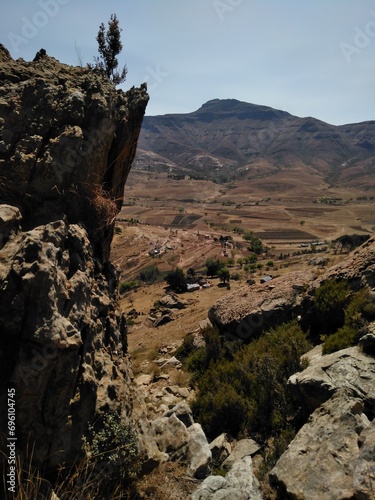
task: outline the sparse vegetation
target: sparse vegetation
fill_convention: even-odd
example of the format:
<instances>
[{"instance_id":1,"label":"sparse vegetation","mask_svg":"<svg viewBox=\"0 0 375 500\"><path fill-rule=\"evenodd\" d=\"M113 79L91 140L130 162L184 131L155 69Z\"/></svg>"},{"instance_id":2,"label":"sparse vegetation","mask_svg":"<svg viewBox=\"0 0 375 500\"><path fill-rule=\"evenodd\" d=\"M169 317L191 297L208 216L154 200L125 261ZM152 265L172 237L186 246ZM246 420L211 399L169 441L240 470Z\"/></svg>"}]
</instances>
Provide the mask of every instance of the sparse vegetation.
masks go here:
<instances>
[{"instance_id":1,"label":"sparse vegetation","mask_svg":"<svg viewBox=\"0 0 375 500\"><path fill-rule=\"evenodd\" d=\"M112 14L108 23L108 29L106 30L104 23L101 23L96 39L98 43L99 56L94 58L95 64L93 65L89 65L89 67L97 69L113 81L115 85L119 84L125 81L127 73L127 69L125 65L120 72L117 70L118 66L118 61L117 56L122 50L123 46L121 40L121 30L116 14Z\"/></svg>"}]
</instances>

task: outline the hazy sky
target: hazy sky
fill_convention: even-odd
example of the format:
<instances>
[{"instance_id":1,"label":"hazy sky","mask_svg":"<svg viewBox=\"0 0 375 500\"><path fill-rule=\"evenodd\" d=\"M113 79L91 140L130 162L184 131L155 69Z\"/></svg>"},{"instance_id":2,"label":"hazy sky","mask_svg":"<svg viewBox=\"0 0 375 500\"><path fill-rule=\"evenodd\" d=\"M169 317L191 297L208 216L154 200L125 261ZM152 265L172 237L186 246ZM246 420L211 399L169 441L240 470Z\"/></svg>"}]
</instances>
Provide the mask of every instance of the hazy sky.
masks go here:
<instances>
[{"instance_id":1,"label":"hazy sky","mask_svg":"<svg viewBox=\"0 0 375 500\"><path fill-rule=\"evenodd\" d=\"M32 60L39 49L45 48L48 54L67 64L78 64L77 45L84 63L91 62L97 53L96 33L101 22L107 22L112 13L116 13L120 21L124 49L119 59L128 66L128 79L123 85L125 89L147 80L151 98L147 111L148 115L194 111L208 100L216 98L235 98L243 101L271 106L298 116L312 116L334 124L349 123L375 119L375 0L0 0L0 40L10 51L13 57Z\"/></svg>"}]
</instances>

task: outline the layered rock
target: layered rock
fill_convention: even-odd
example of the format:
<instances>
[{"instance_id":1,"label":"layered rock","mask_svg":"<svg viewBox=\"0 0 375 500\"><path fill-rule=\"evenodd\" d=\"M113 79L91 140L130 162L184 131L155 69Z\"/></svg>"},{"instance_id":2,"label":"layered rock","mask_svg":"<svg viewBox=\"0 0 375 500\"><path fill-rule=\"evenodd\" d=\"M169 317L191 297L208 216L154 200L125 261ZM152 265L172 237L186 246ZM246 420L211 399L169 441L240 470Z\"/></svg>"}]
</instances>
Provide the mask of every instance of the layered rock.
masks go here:
<instances>
[{"instance_id":1,"label":"layered rock","mask_svg":"<svg viewBox=\"0 0 375 500\"><path fill-rule=\"evenodd\" d=\"M0 393L5 399L8 388L14 388L16 394L18 450L34 448L33 458L47 467L74 460L81 445L82 434L99 413L119 410L127 423L132 421L136 398L127 351L126 322L119 308L116 271L108 261L115 216L122 203L123 189L136 149L138 136L148 97L145 87L124 92L116 90L111 82L91 70L66 66L40 51L33 62L13 61L5 49L0 46L0 203L4 204L0 211ZM6 436L6 399L0 405L0 434Z\"/></svg>"}]
</instances>

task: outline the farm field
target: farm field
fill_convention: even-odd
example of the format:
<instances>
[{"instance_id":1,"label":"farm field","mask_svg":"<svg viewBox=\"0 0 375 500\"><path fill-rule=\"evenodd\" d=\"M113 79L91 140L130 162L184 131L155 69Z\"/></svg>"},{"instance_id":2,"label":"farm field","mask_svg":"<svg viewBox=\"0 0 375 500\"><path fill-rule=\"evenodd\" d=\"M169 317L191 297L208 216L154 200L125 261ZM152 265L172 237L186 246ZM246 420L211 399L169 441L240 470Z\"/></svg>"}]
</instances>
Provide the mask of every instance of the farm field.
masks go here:
<instances>
[{"instance_id":1,"label":"farm field","mask_svg":"<svg viewBox=\"0 0 375 500\"><path fill-rule=\"evenodd\" d=\"M258 281L266 274L275 276L310 267L313 257L322 257L330 266L340 260L342 255L335 255L328 243L344 234L373 234L375 227L375 201L370 199L368 192L350 188L334 188L314 179L291 172L277 178L276 186L268 179L220 184L186 178L179 180L171 179L167 173L152 173L135 171L130 174L126 187L123 207L118 216L115 236L112 245L112 260L120 269L120 282L137 281L140 286L122 295L122 306L125 313L135 310L139 315L129 328L129 348L134 358L136 372L142 361L153 356L161 346L171 343L179 344L186 334L199 328L199 324L206 319L208 308L222 296L245 284L248 278ZM162 281L151 284L142 283L139 279L140 272L150 266L155 266L162 274L180 266L185 272L192 267L198 274L203 272L207 257L227 261L231 275L236 274L237 279L230 282L230 290L221 286L218 279L212 280L212 288L184 294L193 303L173 316L173 322L154 328L148 318L154 305L165 293L166 283ZM261 239L268 250L259 257L257 267L251 271L239 263L250 254L242 235L250 230ZM232 237L225 247L219 237ZM316 265L316 274L322 269ZM311 250L320 252L315 256Z\"/></svg>"}]
</instances>

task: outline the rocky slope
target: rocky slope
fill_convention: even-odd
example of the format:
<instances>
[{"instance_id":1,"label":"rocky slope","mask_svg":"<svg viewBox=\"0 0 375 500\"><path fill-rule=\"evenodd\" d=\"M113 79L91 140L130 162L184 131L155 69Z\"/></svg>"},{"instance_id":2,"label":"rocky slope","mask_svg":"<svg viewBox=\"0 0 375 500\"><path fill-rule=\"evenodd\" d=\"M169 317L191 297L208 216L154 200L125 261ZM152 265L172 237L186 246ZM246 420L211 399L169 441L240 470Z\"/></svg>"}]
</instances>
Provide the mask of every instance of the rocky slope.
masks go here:
<instances>
[{"instance_id":1,"label":"rocky slope","mask_svg":"<svg viewBox=\"0 0 375 500\"><path fill-rule=\"evenodd\" d=\"M0 47L0 348L0 436L6 437L6 389L15 388L18 450L34 447L34 459L48 467L74 460L82 444L81 436L95 416L104 411L119 409L128 423L133 418L137 396L131 383L131 370L126 343L126 322L118 304L116 271L108 261L115 216L121 207L124 185L134 157L139 133L148 98L146 87L133 88L127 92L117 91L111 82L90 70L65 66L40 50L33 62L13 61L4 47Z\"/></svg>"}]
</instances>

